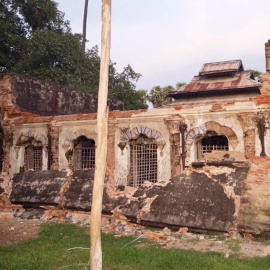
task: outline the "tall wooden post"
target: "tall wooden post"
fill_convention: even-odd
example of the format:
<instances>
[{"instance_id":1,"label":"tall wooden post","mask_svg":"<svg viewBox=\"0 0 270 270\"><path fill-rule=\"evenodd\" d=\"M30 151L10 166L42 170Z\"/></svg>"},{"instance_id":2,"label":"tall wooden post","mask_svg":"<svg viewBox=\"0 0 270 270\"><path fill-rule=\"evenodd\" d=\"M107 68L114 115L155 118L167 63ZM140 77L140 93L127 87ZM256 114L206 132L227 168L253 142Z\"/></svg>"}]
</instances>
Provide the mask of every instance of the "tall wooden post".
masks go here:
<instances>
[{"instance_id":1,"label":"tall wooden post","mask_svg":"<svg viewBox=\"0 0 270 270\"><path fill-rule=\"evenodd\" d=\"M87 22L88 6L88 0L85 0L84 15L83 24L83 28L82 43L82 49L83 53L85 53L86 39L86 28Z\"/></svg>"},{"instance_id":2,"label":"tall wooden post","mask_svg":"<svg viewBox=\"0 0 270 270\"><path fill-rule=\"evenodd\" d=\"M102 30L101 53L100 78L98 100L97 130L97 158L95 168L94 184L93 191L91 215L90 235L91 239L90 243L91 247L90 250L90 261L92 270L102 270L102 259L101 236L101 220L102 204L104 181L106 170L107 143L108 125L108 110L107 106L108 84L109 72L110 50L111 22L111 0L102 0Z\"/></svg>"}]
</instances>

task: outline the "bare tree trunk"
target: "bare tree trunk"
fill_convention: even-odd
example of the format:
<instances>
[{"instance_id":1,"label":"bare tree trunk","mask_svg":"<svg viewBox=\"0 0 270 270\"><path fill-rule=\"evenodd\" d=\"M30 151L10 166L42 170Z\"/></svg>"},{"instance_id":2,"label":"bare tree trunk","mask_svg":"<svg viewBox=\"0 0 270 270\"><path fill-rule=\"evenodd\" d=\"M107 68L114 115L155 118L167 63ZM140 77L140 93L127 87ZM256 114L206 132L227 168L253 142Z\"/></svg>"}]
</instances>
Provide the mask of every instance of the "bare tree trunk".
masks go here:
<instances>
[{"instance_id":1,"label":"bare tree trunk","mask_svg":"<svg viewBox=\"0 0 270 270\"><path fill-rule=\"evenodd\" d=\"M108 84L109 72L110 50L111 20L111 0L102 0L102 30L101 53L100 79L98 99L97 131L98 138L97 139L97 159L95 167L95 171L93 193L91 215L91 220L90 233L91 239L90 243L91 245L90 252L91 270L102 270L102 259L101 236L101 220L102 204L104 181L106 170L107 145L108 123L108 110L107 106Z\"/></svg>"},{"instance_id":2,"label":"bare tree trunk","mask_svg":"<svg viewBox=\"0 0 270 270\"><path fill-rule=\"evenodd\" d=\"M82 43L82 49L83 53L85 53L86 41L86 30L87 22L88 6L88 0L85 0L84 16L83 23L83 28Z\"/></svg>"}]
</instances>

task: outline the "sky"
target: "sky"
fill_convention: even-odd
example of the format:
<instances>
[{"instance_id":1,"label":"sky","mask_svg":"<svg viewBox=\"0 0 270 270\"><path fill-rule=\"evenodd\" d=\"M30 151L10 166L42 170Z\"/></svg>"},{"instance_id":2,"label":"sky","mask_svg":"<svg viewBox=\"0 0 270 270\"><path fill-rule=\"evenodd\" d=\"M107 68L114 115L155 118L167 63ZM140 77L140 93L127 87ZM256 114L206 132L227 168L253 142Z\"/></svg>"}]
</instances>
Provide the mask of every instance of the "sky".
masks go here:
<instances>
[{"instance_id":1,"label":"sky","mask_svg":"<svg viewBox=\"0 0 270 270\"><path fill-rule=\"evenodd\" d=\"M150 91L153 86L165 86L170 85L174 86L178 82L189 82L193 76L197 75L204 63L241 59L245 69L255 69L265 73L265 62L264 45L270 38L270 0L192 0L112 0L111 60L116 63L116 68L119 73L129 64L134 70L143 75L137 83L137 89L144 89ZM88 41L86 47L90 48L97 44L100 49L101 39L101 10L102 0L89 0L87 26L87 37ZM82 33L84 5L85 0L54 0L59 4L58 8L65 13L65 19L69 20L73 33Z\"/></svg>"}]
</instances>

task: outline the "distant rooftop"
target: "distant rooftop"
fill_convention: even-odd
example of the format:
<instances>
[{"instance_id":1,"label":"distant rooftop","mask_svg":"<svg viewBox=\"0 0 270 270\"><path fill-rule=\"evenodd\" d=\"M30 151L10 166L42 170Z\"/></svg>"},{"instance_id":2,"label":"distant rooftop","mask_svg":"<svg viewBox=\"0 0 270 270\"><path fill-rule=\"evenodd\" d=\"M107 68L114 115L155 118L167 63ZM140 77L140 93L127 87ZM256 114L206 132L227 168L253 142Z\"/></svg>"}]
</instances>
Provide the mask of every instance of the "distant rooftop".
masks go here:
<instances>
[{"instance_id":1,"label":"distant rooftop","mask_svg":"<svg viewBox=\"0 0 270 270\"><path fill-rule=\"evenodd\" d=\"M199 71L199 76L214 74L227 73L235 72L244 70L243 65L241 60L234 60L230 61L226 61L209 63L205 63L202 68L200 72Z\"/></svg>"},{"instance_id":2,"label":"distant rooftop","mask_svg":"<svg viewBox=\"0 0 270 270\"><path fill-rule=\"evenodd\" d=\"M194 97L236 94L245 93L260 93L259 87L261 87L261 83L259 83L254 79L253 72L249 70L245 71L241 60L233 60L231 61L224 61L220 62L208 63L204 64L198 75L194 77L190 83L183 87L179 89L174 91L170 91L167 96L177 99Z\"/></svg>"}]
</instances>

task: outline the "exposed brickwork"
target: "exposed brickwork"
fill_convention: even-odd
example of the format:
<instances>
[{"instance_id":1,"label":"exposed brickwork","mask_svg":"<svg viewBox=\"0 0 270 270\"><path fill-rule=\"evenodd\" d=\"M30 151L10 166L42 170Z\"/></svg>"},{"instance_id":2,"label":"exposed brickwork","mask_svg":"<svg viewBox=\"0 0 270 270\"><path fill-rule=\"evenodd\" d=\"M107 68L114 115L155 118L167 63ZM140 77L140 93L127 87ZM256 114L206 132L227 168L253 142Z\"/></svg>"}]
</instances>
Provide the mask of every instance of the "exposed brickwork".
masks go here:
<instances>
[{"instance_id":1,"label":"exposed brickwork","mask_svg":"<svg viewBox=\"0 0 270 270\"><path fill-rule=\"evenodd\" d=\"M9 198L12 188L12 183L10 178L8 174L7 173L3 173L1 174L0 175L0 211L2 208L5 212L8 210L12 208L11 202L10 202Z\"/></svg>"},{"instance_id":2,"label":"exposed brickwork","mask_svg":"<svg viewBox=\"0 0 270 270\"><path fill-rule=\"evenodd\" d=\"M260 234L265 232L269 232L270 222L269 218L270 208L270 177L269 173L270 169L270 157L253 157L250 161L251 166L246 180L245 180L241 198L241 205L239 217L238 230L244 232L249 232L257 234Z\"/></svg>"},{"instance_id":3,"label":"exposed brickwork","mask_svg":"<svg viewBox=\"0 0 270 270\"><path fill-rule=\"evenodd\" d=\"M238 114L238 119L240 122L242 126L244 134L244 139L245 153L246 157L250 158L255 156L255 129L257 125L256 122L256 117L255 113L241 113L243 114Z\"/></svg>"},{"instance_id":4,"label":"exposed brickwork","mask_svg":"<svg viewBox=\"0 0 270 270\"><path fill-rule=\"evenodd\" d=\"M3 161L2 173L9 173L10 163L10 154L11 148L13 145L13 132L10 130L5 130L4 133L4 141L3 150L4 154Z\"/></svg>"},{"instance_id":5,"label":"exposed brickwork","mask_svg":"<svg viewBox=\"0 0 270 270\"><path fill-rule=\"evenodd\" d=\"M257 105L269 105L270 103L270 73L265 73L262 75L263 83L263 84L260 90L261 91L261 95L259 95L256 97L256 101Z\"/></svg>"},{"instance_id":6,"label":"exposed brickwork","mask_svg":"<svg viewBox=\"0 0 270 270\"><path fill-rule=\"evenodd\" d=\"M182 119L177 119L179 120L172 118L168 118L170 119L166 119L165 122L168 127L170 135L170 150L171 170L171 177L175 177L175 176L180 174L181 170L181 168L180 163L181 165L180 156L180 132L179 128Z\"/></svg>"},{"instance_id":7,"label":"exposed brickwork","mask_svg":"<svg viewBox=\"0 0 270 270\"><path fill-rule=\"evenodd\" d=\"M50 125L49 128L49 134L51 139L50 152L51 157L50 158L51 163L50 165L50 169L53 170L58 170L59 168L59 135L61 127L59 126Z\"/></svg>"},{"instance_id":8,"label":"exposed brickwork","mask_svg":"<svg viewBox=\"0 0 270 270\"><path fill-rule=\"evenodd\" d=\"M108 133L108 139L107 143L108 143L107 162L107 166L106 171L109 177L108 180L106 187L107 187L107 192L110 194L115 191L116 187L115 182L115 176L114 178L115 172L115 134L116 128L115 124L111 123L109 126Z\"/></svg>"},{"instance_id":9,"label":"exposed brickwork","mask_svg":"<svg viewBox=\"0 0 270 270\"><path fill-rule=\"evenodd\" d=\"M247 130L245 133L244 143L245 145L245 153L246 157L250 158L255 156L255 129L250 129L252 130Z\"/></svg>"}]
</instances>

